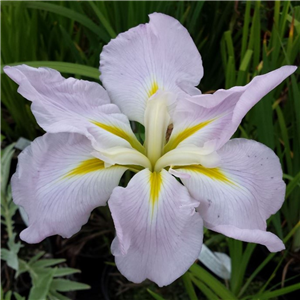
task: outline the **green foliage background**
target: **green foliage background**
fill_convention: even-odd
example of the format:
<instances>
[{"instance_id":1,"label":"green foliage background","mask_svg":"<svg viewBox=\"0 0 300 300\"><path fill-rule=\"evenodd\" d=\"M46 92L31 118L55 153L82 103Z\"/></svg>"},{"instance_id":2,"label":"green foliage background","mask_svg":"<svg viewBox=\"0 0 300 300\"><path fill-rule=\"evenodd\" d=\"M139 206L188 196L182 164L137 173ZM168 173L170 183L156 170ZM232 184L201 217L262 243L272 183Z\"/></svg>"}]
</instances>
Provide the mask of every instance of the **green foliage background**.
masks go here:
<instances>
[{"instance_id":1,"label":"green foliage background","mask_svg":"<svg viewBox=\"0 0 300 300\"><path fill-rule=\"evenodd\" d=\"M3 1L1 9L1 65L25 63L35 67L44 66L56 69L66 76L73 76L99 82L99 55L103 46L119 33L148 20L148 14L152 12L163 12L176 18L188 29L202 56L205 74L199 88L204 92L211 92L217 89L247 84L255 75L265 73L287 64L300 65L300 3L287 1L266 2L254 1L224 2L180 1L120 1L93 1L21 2ZM258 266L249 274L250 262L258 246L228 239L207 231L204 240L213 249L229 253L232 260L232 275L228 282L221 281L200 265L195 264L178 282L165 289L159 289L151 283L138 287L130 286L118 293L117 282L109 296L114 299L181 299L275 299L300 288L299 284L292 282L296 278L299 282L299 274L286 275L281 284L275 275L283 271L284 266L288 264L290 269L297 270L295 264L299 263L300 235L299 223L300 205L300 98L299 69L291 77L270 93L247 114L235 136L254 139L265 144L274 150L280 158L287 186L286 200L280 212L270 218L269 223L270 229L286 242L287 251L276 254L265 254ZM52 267L61 261L53 261L41 266L43 275L35 278L27 265L36 261L43 262L42 255L36 258L36 253L24 250L16 237L13 221L16 210L11 201L7 184L2 185L2 220L8 233L4 238L4 259L11 270L8 274L17 278L25 269L31 274L34 291L22 291L32 299L66 299L56 291L67 292L60 289L51 289L56 272ZM43 133L37 124L30 110L30 103L17 94L17 86L5 75L1 75L2 124L3 145L11 144L21 137L32 140ZM8 277L4 275L3 280L5 299L19 298L20 283L12 284ZM10 162L13 156L11 147L2 153L2 162L6 167L4 176L8 177ZM103 234L100 240L109 245L111 236ZM87 287L79 284L69 287L74 290ZM62 276L75 273L75 269L69 269L70 273L61 271ZM263 279L259 277L263 268L268 271ZM99 215L106 218L108 211L100 210ZM44 290L47 284L49 293L33 294ZM109 246L104 250L109 254ZM271 261L273 268L268 267Z\"/></svg>"}]
</instances>

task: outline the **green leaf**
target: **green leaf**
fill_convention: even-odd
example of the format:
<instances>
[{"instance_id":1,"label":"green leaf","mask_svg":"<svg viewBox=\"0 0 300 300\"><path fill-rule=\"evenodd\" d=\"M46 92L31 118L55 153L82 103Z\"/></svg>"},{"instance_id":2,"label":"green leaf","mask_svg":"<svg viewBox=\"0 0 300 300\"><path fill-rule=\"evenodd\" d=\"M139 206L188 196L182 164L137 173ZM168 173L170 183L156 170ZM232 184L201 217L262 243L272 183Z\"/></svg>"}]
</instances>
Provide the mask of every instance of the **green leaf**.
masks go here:
<instances>
[{"instance_id":1,"label":"green leaf","mask_svg":"<svg viewBox=\"0 0 300 300\"><path fill-rule=\"evenodd\" d=\"M247 41L249 37L249 31L250 15L251 5L251 1L247 1L246 3L246 7L244 19L243 26L242 39L241 56L243 58L246 51L246 49Z\"/></svg>"},{"instance_id":2,"label":"green leaf","mask_svg":"<svg viewBox=\"0 0 300 300\"><path fill-rule=\"evenodd\" d=\"M239 71L238 72L238 76L237 80L236 85L245 85L247 82L247 71L249 70L250 64L252 57L253 51L249 49L248 49L245 54L243 59L240 65Z\"/></svg>"},{"instance_id":3,"label":"green leaf","mask_svg":"<svg viewBox=\"0 0 300 300\"><path fill-rule=\"evenodd\" d=\"M94 2L90 1L88 2L96 14L102 24L106 30L109 34L111 38L115 38L116 37L116 33L115 32L111 26L110 24L102 13L100 9L98 8Z\"/></svg>"},{"instance_id":4,"label":"green leaf","mask_svg":"<svg viewBox=\"0 0 300 300\"><path fill-rule=\"evenodd\" d=\"M196 6L192 13L192 16L189 21L190 22L190 26L191 28L195 28L196 27L196 23L197 19L201 15L201 11L205 2L203 1L196 1L195 4Z\"/></svg>"},{"instance_id":5,"label":"green leaf","mask_svg":"<svg viewBox=\"0 0 300 300\"><path fill-rule=\"evenodd\" d=\"M296 187L300 184L300 172L298 172L298 174L291 180L287 186L286 191L286 198L289 197L289 196L295 188Z\"/></svg>"},{"instance_id":6,"label":"green leaf","mask_svg":"<svg viewBox=\"0 0 300 300\"><path fill-rule=\"evenodd\" d=\"M277 253L270 253L264 260L252 273L250 277L249 277L244 285L240 291L238 296L241 297L245 292L250 284L257 275L273 258L276 254ZM295 233L300 227L300 220L294 227L287 235L283 240L283 243L286 244L287 242Z\"/></svg>"},{"instance_id":7,"label":"green leaf","mask_svg":"<svg viewBox=\"0 0 300 300\"><path fill-rule=\"evenodd\" d=\"M12 292L13 291L9 291L4 295L4 299L2 300L11 300Z\"/></svg>"},{"instance_id":8,"label":"green leaf","mask_svg":"<svg viewBox=\"0 0 300 300\"><path fill-rule=\"evenodd\" d=\"M49 296L48 294L49 300L71 300L70 298L66 297L59 293L55 291L50 291Z\"/></svg>"},{"instance_id":9,"label":"green leaf","mask_svg":"<svg viewBox=\"0 0 300 300\"><path fill-rule=\"evenodd\" d=\"M104 30L93 22L92 23L91 19L86 16L71 9L65 7L61 5L53 4L42 2L29 2L31 1L25 2L24 0L24 6L28 8L44 10L45 11L52 12L56 14L76 21L80 23L90 30L95 33L101 38L105 41L108 42L110 38L109 37ZM8 2L10 3L2 3L2 5L19 5L12 2Z\"/></svg>"},{"instance_id":10,"label":"green leaf","mask_svg":"<svg viewBox=\"0 0 300 300\"><path fill-rule=\"evenodd\" d=\"M300 283L299 283L297 284L296 284L286 287L273 291L266 292L257 296L257 299L269 299L273 298L290 293L297 290L300 290Z\"/></svg>"},{"instance_id":11,"label":"green leaf","mask_svg":"<svg viewBox=\"0 0 300 300\"><path fill-rule=\"evenodd\" d=\"M65 276L76 273L80 273L81 271L77 269L71 268L55 268L54 276L57 277Z\"/></svg>"},{"instance_id":12,"label":"green leaf","mask_svg":"<svg viewBox=\"0 0 300 300\"><path fill-rule=\"evenodd\" d=\"M181 278L182 278L185 288L189 296L190 300L196 300L198 299L194 289L193 285L191 281L190 275L187 271Z\"/></svg>"},{"instance_id":13,"label":"green leaf","mask_svg":"<svg viewBox=\"0 0 300 300\"><path fill-rule=\"evenodd\" d=\"M159 300L165 300L163 297L157 294L149 289L147 289L147 291L154 299Z\"/></svg>"},{"instance_id":14,"label":"green leaf","mask_svg":"<svg viewBox=\"0 0 300 300\"><path fill-rule=\"evenodd\" d=\"M38 274L38 277L33 276L31 272L30 274L32 279L33 285L33 286L30 291L29 297L28 299L30 300L45 299L49 292L51 283L52 283L53 279L54 270L53 269L49 269L48 271L43 274Z\"/></svg>"},{"instance_id":15,"label":"green leaf","mask_svg":"<svg viewBox=\"0 0 300 300\"><path fill-rule=\"evenodd\" d=\"M208 272L197 264L193 264L189 269L193 276L195 277L204 283L215 293L220 297L223 299L229 299L233 300L237 299L234 294L229 291L221 282Z\"/></svg>"},{"instance_id":16,"label":"green leaf","mask_svg":"<svg viewBox=\"0 0 300 300\"><path fill-rule=\"evenodd\" d=\"M18 271L19 267L18 254L19 251L22 246L23 245L19 242L15 243L14 241L15 235L14 233L12 237L8 242L8 248L10 249L6 249L2 248L1 251L1 260L2 258L6 262L8 266L17 271Z\"/></svg>"},{"instance_id":17,"label":"green leaf","mask_svg":"<svg viewBox=\"0 0 300 300\"><path fill-rule=\"evenodd\" d=\"M285 150L285 154L287 166L287 169L289 174L293 174L293 168L292 164L291 151L290 149L289 138L286 123L284 116L280 107L278 106L275 107L281 131L281 135L284 143Z\"/></svg>"},{"instance_id":18,"label":"green leaf","mask_svg":"<svg viewBox=\"0 0 300 300\"><path fill-rule=\"evenodd\" d=\"M190 275L191 279L193 282L200 290L206 297L207 299L212 300L219 300L219 297L206 285L198 279L197 279L192 275Z\"/></svg>"},{"instance_id":19,"label":"green leaf","mask_svg":"<svg viewBox=\"0 0 300 300\"><path fill-rule=\"evenodd\" d=\"M59 264L60 263L65 262L65 259L41 259L31 264L31 268L34 269L44 268L47 267Z\"/></svg>"},{"instance_id":20,"label":"green leaf","mask_svg":"<svg viewBox=\"0 0 300 300\"><path fill-rule=\"evenodd\" d=\"M22 259L18 259L18 261L19 267L17 272L16 273L15 278L16 278L21 274L29 270L28 264L23 260Z\"/></svg>"},{"instance_id":21,"label":"green leaf","mask_svg":"<svg viewBox=\"0 0 300 300\"><path fill-rule=\"evenodd\" d=\"M72 281L65 279L53 279L50 289L53 291L67 292L70 291L81 290L90 289L90 286L86 284L81 283Z\"/></svg>"},{"instance_id":22,"label":"green leaf","mask_svg":"<svg viewBox=\"0 0 300 300\"><path fill-rule=\"evenodd\" d=\"M6 188L8 183L8 179L9 175L11 162L14 152L14 146L15 144L13 143L2 150L1 155L1 189L2 193L6 194Z\"/></svg>"},{"instance_id":23,"label":"green leaf","mask_svg":"<svg viewBox=\"0 0 300 300\"><path fill-rule=\"evenodd\" d=\"M30 259L28 263L29 265L32 264L45 254L45 252L43 251L38 252L35 256L34 256Z\"/></svg>"},{"instance_id":24,"label":"green leaf","mask_svg":"<svg viewBox=\"0 0 300 300\"><path fill-rule=\"evenodd\" d=\"M21 296L20 294L19 296L19 294L15 292L13 293L16 299L17 300L26 300L26 298Z\"/></svg>"}]
</instances>

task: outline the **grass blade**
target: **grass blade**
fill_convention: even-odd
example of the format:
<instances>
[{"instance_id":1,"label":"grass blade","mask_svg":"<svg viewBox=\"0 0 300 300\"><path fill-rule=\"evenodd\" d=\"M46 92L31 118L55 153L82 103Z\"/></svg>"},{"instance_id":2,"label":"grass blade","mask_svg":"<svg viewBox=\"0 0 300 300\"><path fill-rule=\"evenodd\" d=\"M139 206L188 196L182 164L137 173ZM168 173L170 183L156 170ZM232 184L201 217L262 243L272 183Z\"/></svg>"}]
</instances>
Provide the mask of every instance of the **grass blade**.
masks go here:
<instances>
[{"instance_id":1,"label":"grass blade","mask_svg":"<svg viewBox=\"0 0 300 300\"><path fill-rule=\"evenodd\" d=\"M25 7L33 9L38 9L46 11L56 13L54 14L60 15L64 17L69 18L76 21L80 23L90 30L95 33L102 39L107 42L111 39L110 38L109 36L101 27L97 25L93 22L86 16L70 9L60 5L43 2L29 2L31 1L25 2L24 0L23 4L24 2ZM3 2L2 5L16 5L15 2Z\"/></svg>"},{"instance_id":2,"label":"grass blade","mask_svg":"<svg viewBox=\"0 0 300 300\"><path fill-rule=\"evenodd\" d=\"M233 300L237 299L234 294L227 289L221 282L208 272L197 264L193 264L190 268L190 273L191 271L192 275L200 280L204 283L222 299L229 299Z\"/></svg>"}]
</instances>

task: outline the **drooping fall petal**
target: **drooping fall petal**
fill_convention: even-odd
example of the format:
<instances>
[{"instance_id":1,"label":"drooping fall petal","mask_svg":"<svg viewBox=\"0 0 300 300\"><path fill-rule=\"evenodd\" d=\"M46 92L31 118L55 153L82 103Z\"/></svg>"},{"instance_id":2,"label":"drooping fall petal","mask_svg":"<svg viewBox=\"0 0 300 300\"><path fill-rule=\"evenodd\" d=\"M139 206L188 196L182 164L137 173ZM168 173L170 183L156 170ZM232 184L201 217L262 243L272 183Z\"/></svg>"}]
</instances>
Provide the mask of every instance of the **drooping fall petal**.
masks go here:
<instances>
[{"instance_id":1,"label":"drooping fall petal","mask_svg":"<svg viewBox=\"0 0 300 300\"><path fill-rule=\"evenodd\" d=\"M112 245L112 251L115 256L116 264L121 273L130 280L137 283L141 282L147 278L162 286L169 284L187 271L191 264L196 260L202 246L202 220L199 214L195 213L195 207L200 204L191 198L186 188L164 170L159 173L153 173L146 169L134 175L126 188L117 187L113 192L108 202L116 228L117 235Z\"/></svg>"},{"instance_id":2,"label":"drooping fall petal","mask_svg":"<svg viewBox=\"0 0 300 300\"><path fill-rule=\"evenodd\" d=\"M219 90L212 94L204 94L197 96L187 97L185 101L178 102L177 111L174 116L173 130L168 143L165 147L165 152L169 151L180 145L189 144L193 144L200 147L205 147L208 141L215 141L215 151L223 146L230 138L236 130L246 113L263 97L278 85L298 68L294 66L285 66L263 75L257 76L248 84L242 87L234 87L228 90Z\"/></svg>"},{"instance_id":3,"label":"drooping fall petal","mask_svg":"<svg viewBox=\"0 0 300 300\"><path fill-rule=\"evenodd\" d=\"M86 223L92 210L97 207L105 204L114 188L118 185L120 179L126 168L117 166L105 169L102 161L89 154L94 151L89 140L82 135L65 133L47 134L38 138L19 155L18 169L12 178L13 201L24 208L29 218L29 226L20 234L23 240L30 243L37 243L51 235L58 234L64 237L69 237L80 230L81 226Z\"/></svg>"},{"instance_id":4,"label":"drooping fall petal","mask_svg":"<svg viewBox=\"0 0 300 300\"><path fill-rule=\"evenodd\" d=\"M285 190L285 184L282 179L282 172L280 163L278 158L272 150L262 144L254 141L242 139L233 139L224 145L218 152L221 158L221 165L217 168L205 168L202 166L190 166L176 169L181 174L189 174L190 178L180 178L193 197L202 202L199 211L204 221L204 225L208 228L222 233L231 237L249 242L261 243L267 246L270 251L278 251L284 249L284 245L280 239L271 233L266 232L266 219L279 210L284 200Z\"/></svg>"},{"instance_id":5,"label":"drooping fall petal","mask_svg":"<svg viewBox=\"0 0 300 300\"><path fill-rule=\"evenodd\" d=\"M108 92L113 102L117 104L123 113L127 115L129 119L137 121L144 125L144 113L146 106L147 99L151 96L159 89L175 93L182 92L182 85L186 91L198 85L203 75L203 71L201 57L191 37L186 29L175 19L169 16L158 13L149 14L150 19L149 23L140 25L120 34L107 45L104 47L100 57L100 70L101 74L100 78Z\"/></svg>"}]
</instances>

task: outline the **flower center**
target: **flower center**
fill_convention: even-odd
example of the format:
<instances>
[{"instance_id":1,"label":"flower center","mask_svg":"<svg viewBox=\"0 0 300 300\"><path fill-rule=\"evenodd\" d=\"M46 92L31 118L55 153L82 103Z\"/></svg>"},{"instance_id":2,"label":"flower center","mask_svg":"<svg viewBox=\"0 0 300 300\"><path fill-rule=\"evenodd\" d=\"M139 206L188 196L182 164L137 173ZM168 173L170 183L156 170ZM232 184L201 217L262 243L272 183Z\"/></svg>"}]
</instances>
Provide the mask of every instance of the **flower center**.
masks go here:
<instances>
[{"instance_id":1,"label":"flower center","mask_svg":"<svg viewBox=\"0 0 300 300\"><path fill-rule=\"evenodd\" d=\"M103 161L105 167L109 167L113 165L122 165L134 172L138 172L147 167L152 172L159 172L165 168L172 168L178 166L201 165L205 167L212 168L219 164L220 158L214 150L214 142L210 145L200 148L192 144L186 144L180 145L184 138L190 135L194 131L189 128L177 133L177 137L173 138L173 142L166 145L168 134L168 129L173 130L169 127L172 122L170 112L173 108L174 100L172 94L162 91L158 91L148 99L145 111L144 119L145 131L145 141L143 146L136 140L139 145L138 148L134 142L128 140L126 134L125 138L134 148L122 146L118 146L97 152L96 150L93 155ZM118 136L124 136L119 134Z\"/></svg>"}]
</instances>

